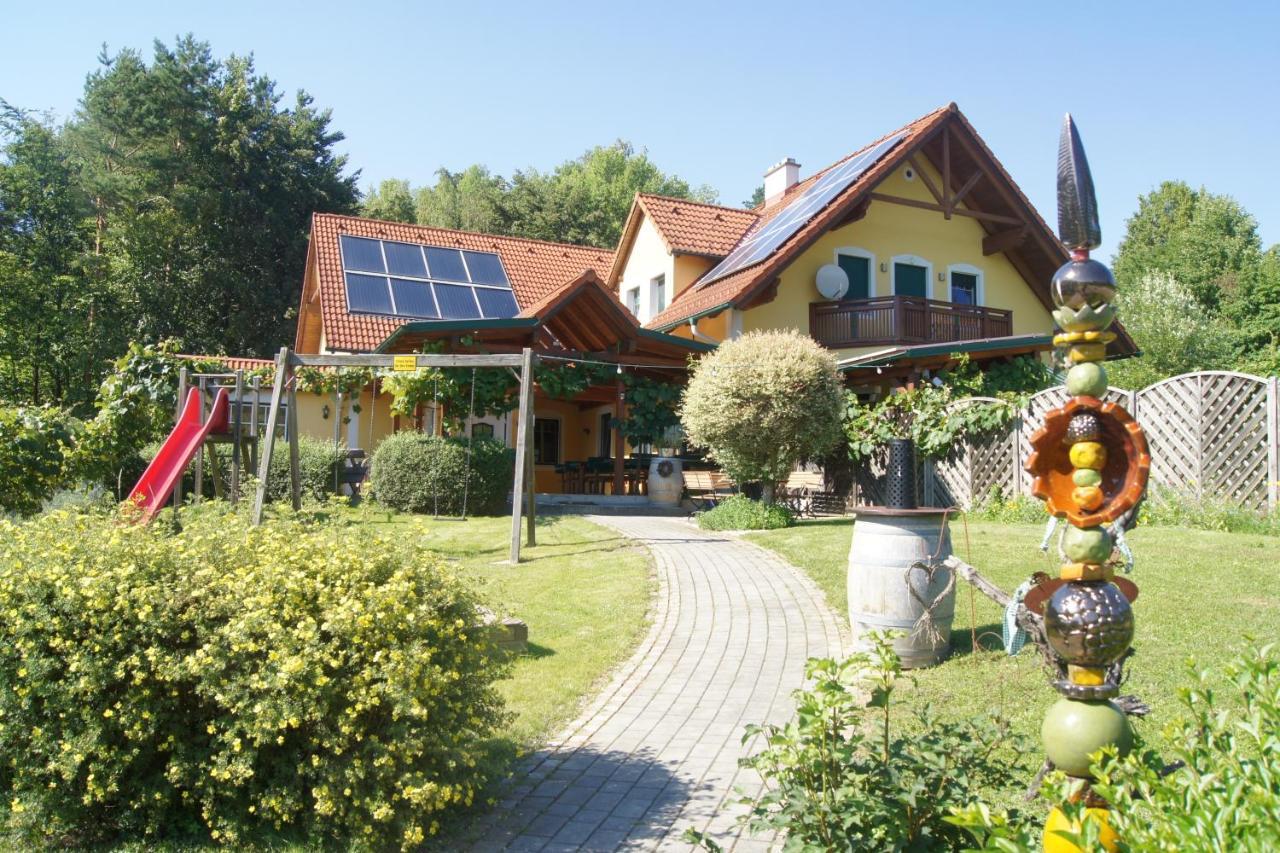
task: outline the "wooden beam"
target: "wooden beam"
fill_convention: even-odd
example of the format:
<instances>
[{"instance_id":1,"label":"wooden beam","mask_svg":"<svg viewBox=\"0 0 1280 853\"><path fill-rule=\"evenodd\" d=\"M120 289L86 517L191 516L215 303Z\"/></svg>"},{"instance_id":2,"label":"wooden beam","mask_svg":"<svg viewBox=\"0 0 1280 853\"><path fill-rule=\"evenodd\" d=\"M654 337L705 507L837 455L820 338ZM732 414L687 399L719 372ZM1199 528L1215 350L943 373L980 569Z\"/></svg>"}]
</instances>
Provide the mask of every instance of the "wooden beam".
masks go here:
<instances>
[{"instance_id":1,"label":"wooden beam","mask_svg":"<svg viewBox=\"0 0 1280 853\"><path fill-rule=\"evenodd\" d=\"M286 382L288 390L288 410L286 415L289 449L289 462L292 506L295 512L301 510L301 481L299 435L297 412L296 383L292 381L292 369L286 369L288 376ZM334 411L335 425L340 428L340 409Z\"/></svg>"},{"instance_id":2,"label":"wooden beam","mask_svg":"<svg viewBox=\"0 0 1280 853\"><path fill-rule=\"evenodd\" d=\"M865 217L869 209L870 203L870 199L864 199L852 207L848 213L834 224L830 227L829 231L833 231L858 221Z\"/></svg>"},{"instance_id":3,"label":"wooden beam","mask_svg":"<svg viewBox=\"0 0 1280 853\"><path fill-rule=\"evenodd\" d=\"M948 195L951 191L952 182L950 132L949 126L945 126L942 134L943 158L943 185ZM955 201L954 197L947 201L943 202L945 208L944 217L949 220L955 208Z\"/></svg>"},{"instance_id":4,"label":"wooden beam","mask_svg":"<svg viewBox=\"0 0 1280 853\"><path fill-rule=\"evenodd\" d=\"M982 241L983 254L987 256L1007 251L1021 244L1027 238L1027 228L1021 227L988 234Z\"/></svg>"},{"instance_id":5,"label":"wooden beam","mask_svg":"<svg viewBox=\"0 0 1280 853\"><path fill-rule=\"evenodd\" d=\"M276 358L274 383L266 428L265 441L259 460L258 481L251 516L251 523L256 526L261 524L266 495L268 476L275 443L275 434L278 422L280 405L284 389L287 367L290 361L290 349L286 346L281 348Z\"/></svg>"},{"instance_id":6,"label":"wooden beam","mask_svg":"<svg viewBox=\"0 0 1280 853\"><path fill-rule=\"evenodd\" d=\"M532 438L533 382L533 357L531 348L524 348L521 358L521 384L519 397L515 469L512 496L513 508L510 547L510 563L519 564L521 540L521 525L523 508L525 480L527 472L527 457Z\"/></svg>"},{"instance_id":7,"label":"wooden beam","mask_svg":"<svg viewBox=\"0 0 1280 853\"><path fill-rule=\"evenodd\" d=\"M980 168L972 174L966 182L952 197L950 201L950 206L954 210L967 194L985 174Z\"/></svg>"},{"instance_id":8,"label":"wooden beam","mask_svg":"<svg viewBox=\"0 0 1280 853\"><path fill-rule=\"evenodd\" d=\"M414 354L419 367L520 367L523 363L523 355L489 354L485 355L469 354ZM290 354L288 360L289 366L340 367L392 367L397 356L390 354L338 354L308 355Z\"/></svg>"},{"instance_id":9,"label":"wooden beam","mask_svg":"<svg viewBox=\"0 0 1280 853\"><path fill-rule=\"evenodd\" d=\"M625 416L625 386L620 373L616 378L615 420L616 424L613 430L613 495L621 495L625 492L624 453L625 449L622 428L622 422Z\"/></svg>"},{"instance_id":10,"label":"wooden beam","mask_svg":"<svg viewBox=\"0 0 1280 853\"><path fill-rule=\"evenodd\" d=\"M946 213L941 205L880 193L869 193L871 199L878 201ZM970 209L955 209L952 213L980 220L1012 225L1027 225L1022 219Z\"/></svg>"},{"instance_id":11,"label":"wooden beam","mask_svg":"<svg viewBox=\"0 0 1280 853\"><path fill-rule=\"evenodd\" d=\"M756 296L743 306L746 310L772 301L776 298L780 282L780 277L776 277Z\"/></svg>"},{"instance_id":12,"label":"wooden beam","mask_svg":"<svg viewBox=\"0 0 1280 853\"><path fill-rule=\"evenodd\" d=\"M939 205L947 206L946 196L937 189L932 180L924 169L920 167L913 154L908 156L906 159L908 163L916 172L923 183Z\"/></svg>"}]
</instances>

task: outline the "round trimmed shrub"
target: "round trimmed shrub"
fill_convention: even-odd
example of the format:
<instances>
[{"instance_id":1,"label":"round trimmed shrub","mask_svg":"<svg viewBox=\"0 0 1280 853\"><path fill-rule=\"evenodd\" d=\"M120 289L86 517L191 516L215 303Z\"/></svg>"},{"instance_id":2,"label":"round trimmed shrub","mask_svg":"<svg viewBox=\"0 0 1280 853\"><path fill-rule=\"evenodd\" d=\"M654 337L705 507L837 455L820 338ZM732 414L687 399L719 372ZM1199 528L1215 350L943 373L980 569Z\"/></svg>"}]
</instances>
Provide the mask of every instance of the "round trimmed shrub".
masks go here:
<instances>
[{"instance_id":1,"label":"round trimmed shrub","mask_svg":"<svg viewBox=\"0 0 1280 853\"><path fill-rule=\"evenodd\" d=\"M0 521L0 726L0 813L10 845L79 847L123 841L193 840L241 846L285 835L325 848L418 847L444 811L470 804L485 780L485 742L504 717L493 683L504 671L477 619L477 600L440 558L352 527L277 521L256 529L228 512L191 513L181 534L164 533L163 526L127 526L108 516L53 512L23 524Z\"/></svg>"},{"instance_id":2,"label":"round trimmed shrub","mask_svg":"<svg viewBox=\"0 0 1280 853\"><path fill-rule=\"evenodd\" d=\"M465 490L467 513L478 515L502 513L513 482L515 453L498 440L476 437L472 443L470 477L468 481L466 439L432 436L403 431L381 441L373 456L370 480L375 497L380 503L403 511L457 515L462 514Z\"/></svg>"},{"instance_id":3,"label":"round trimmed shrub","mask_svg":"<svg viewBox=\"0 0 1280 853\"><path fill-rule=\"evenodd\" d=\"M299 467L303 498L322 500L335 493L335 469L344 463L346 458L346 448L337 445L332 441L299 435ZM273 454L267 480L267 497L273 501L286 501L291 499L291 485L289 469L289 442L278 439ZM229 458L224 468L229 478ZM253 475L257 472L244 472Z\"/></svg>"},{"instance_id":4,"label":"round trimmed shrub","mask_svg":"<svg viewBox=\"0 0 1280 853\"><path fill-rule=\"evenodd\" d=\"M702 529L711 530L764 530L784 528L794 524L794 515L789 509L779 504L769 504L741 495L733 495L719 503L711 509L697 514L697 522Z\"/></svg>"}]
</instances>

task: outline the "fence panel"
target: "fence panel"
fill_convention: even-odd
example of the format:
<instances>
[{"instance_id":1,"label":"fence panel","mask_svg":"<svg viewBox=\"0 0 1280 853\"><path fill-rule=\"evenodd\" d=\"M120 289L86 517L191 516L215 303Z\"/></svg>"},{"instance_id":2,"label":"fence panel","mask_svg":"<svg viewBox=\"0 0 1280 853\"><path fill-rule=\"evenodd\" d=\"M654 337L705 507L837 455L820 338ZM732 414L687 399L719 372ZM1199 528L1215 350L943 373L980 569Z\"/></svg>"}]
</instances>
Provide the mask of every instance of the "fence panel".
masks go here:
<instances>
[{"instance_id":1,"label":"fence panel","mask_svg":"<svg viewBox=\"0 0 1280 853\"><path fill-rule=\"evenodd\" d=\"M1136 392L1110 388L1105 399L1123 405L1145 429L1152 457L1151 482L1202 498L1227 501L1252 510L1280 509L1280 380L1224 371L1203 371L1173 377ZM964 443L950 459L922 464L917 480L919 495L924 505L969 507L997 487L1006 494L1030 494L1031 478L1022 468L1030 452L1030 436L1048 410L1062 406L1069 397L1060 385L1032 396L1020 416L1004 433ZM883 462L866 465L859 473L857 503L877 503L882 492Z\"/></svg>"}]
</instances>

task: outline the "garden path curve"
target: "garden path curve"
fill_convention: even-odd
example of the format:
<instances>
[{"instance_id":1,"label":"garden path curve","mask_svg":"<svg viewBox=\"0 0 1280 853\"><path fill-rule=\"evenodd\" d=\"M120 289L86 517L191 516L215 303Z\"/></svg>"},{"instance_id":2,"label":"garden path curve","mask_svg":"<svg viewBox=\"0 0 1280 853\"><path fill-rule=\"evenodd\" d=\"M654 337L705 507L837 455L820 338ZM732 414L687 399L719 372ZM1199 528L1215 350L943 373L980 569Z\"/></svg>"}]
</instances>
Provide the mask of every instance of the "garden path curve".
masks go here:
<instances>
[{"instance_id":1,"label":"garden path curve","mask_svg":"<svg viewBox=\"0 0 1280 853\"><path fill-rule=\"evenodd\" d=\"M784 722L792 715L791 692L801 685L806 658L840 654L844 646L842 626L810 580L775 554L732 536L701 531L682 518L643 516L588 516L647 546L656 564L658 590L650 630L635 653L585 711L550 745L529 757L516 774L516 785L482 822L475 850L587 851L690 849L680 838L689 826L706 832L727 850L750 851L771 849L775 839L751 837L738 831L735 787L753 794L761 788L760 777L736 764L751 746L741 744L747 723Z\"/></svg>"}]
</instances>

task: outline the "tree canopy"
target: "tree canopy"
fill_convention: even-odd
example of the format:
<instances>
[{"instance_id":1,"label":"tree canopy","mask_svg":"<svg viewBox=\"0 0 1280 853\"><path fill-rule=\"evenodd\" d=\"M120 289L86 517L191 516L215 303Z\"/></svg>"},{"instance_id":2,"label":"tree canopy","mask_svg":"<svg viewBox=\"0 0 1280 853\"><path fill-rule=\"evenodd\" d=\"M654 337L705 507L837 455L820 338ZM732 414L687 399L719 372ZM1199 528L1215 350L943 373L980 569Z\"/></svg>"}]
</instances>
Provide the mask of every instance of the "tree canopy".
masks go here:
<instances>
[{"instance_id":1,"label":"tree canopy","mask_svg":"<svg viewBox=\"0 0 1280 853\"><path fill-rule=\"evenodd\" d=\"M343 135L330 129L330 113L314 108L308 94L299 91L287 106L274 81L256 71L252 57L214 58L208 45L188 36L170 46L157 42L149 63L137 51L103 52L71 120L60 126L5 105L0 172L0 396L81 404L89 400L109 360L122 353L130 337L151 341L177 336L192 351L265 356L292 334L311 215L316 211L354 212L358 201L357 179L333 148Z\"/></svg>"},{"instance_id":2,"label":"tree canopy","mask_svg":"<svg viewBox=\"0 0 1280 853\"><path fill-rule=\"evenodd\" d=\"M1138 386L1191 369L1216 368L1274 372L1280 361L1280 246L1263 251L1255 218L1230 196L1193 188L1182 181L1167 181L1140 198L1113 263L1123 306L1121 318L1145 357L1132 365L1117 365L1112 377Z\"/></svg>"},{"instance_id":3,"label":"tree canopy","mask_svg":"<svg viewBox=\"0 0 1280 853\"><path fill-rule=\"evenodd\" d=\"M685 180L661 171L643 150L637 151L630 143L620 140L608 146L597 146L545 173L536 169L519 170L508 179L477 163L459 172L439 169L434 184L411 190L407 181L386 180L368 194L361 208L365 215L427 225L605 247L615 246L636 191L715 203L716 193L707 186L691 187Z\"/></svg>"}]
</instances>

